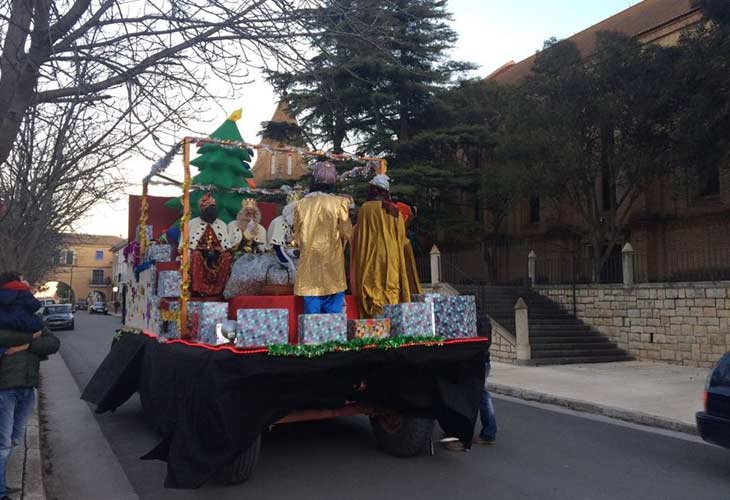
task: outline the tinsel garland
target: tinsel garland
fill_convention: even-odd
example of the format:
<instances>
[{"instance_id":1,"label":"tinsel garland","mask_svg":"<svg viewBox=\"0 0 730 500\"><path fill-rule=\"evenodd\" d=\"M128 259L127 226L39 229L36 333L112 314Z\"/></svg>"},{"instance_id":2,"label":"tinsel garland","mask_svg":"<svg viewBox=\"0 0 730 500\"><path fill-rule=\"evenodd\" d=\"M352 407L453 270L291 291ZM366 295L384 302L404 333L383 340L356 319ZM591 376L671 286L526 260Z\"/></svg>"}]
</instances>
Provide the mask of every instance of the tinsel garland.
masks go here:
<instances>
[{"instance_id":1,"label":"tinsel garland","mask_svg":"<svg viewBox=\"0 0 730 500\"><path fill-rule=\"evenodd\" d=\"M145 257L148 243L147 238L147 227L149 207L147 197L147 188L145 184L143 195L141 200L139 224L139 233L138 235L140 247L140 255L143 260Z\"/></svg>"},{"instance_id":2,"label":"tinsel garland","mask_svg":"<svg viewBox=\"0 0 730 500\"><path fill-rule=\"evenodd\" d=\"M115 331L114 339L117 340L124 334L133 334L137 335L142 334L142 330L137 328L127 326L123 326Z\"/></svg>"},{"instance_id":3,"label":"tinsel garland","mask_svg":"<svg viewBox=\"0 0 730 500\"><path fill-rule=\"evenodd\" d=\"M179 306L179 310L181 313L177 315L176 320L178 331L182 333L182 324L181 322L183 310L187 311L187 306L190 296L190 259L181 259L181 265L180 269L181 277L181 286ZM183 238L181 246L181 255L189 255L189 238ZM181 218L181 228L188 226L191 216L189 209ZM189 192L192 182L189 177L182 184L183 193ZM181 236L182 239L182 231Z\"/></svg>"},{"instance_id":4,"label":"tinsel garland","mask_svg":"<svg viewBox=\"0 0 730 500\"><path fill-rule=\"evenodd\" d=\"M345 342L339 342L333 341L320 344L308 345L297 345L283 344L273 345L268 347L268 354L272 356L291 356L311 358L321 356L327 353L356 351L366 349L394 349L413 345L430 346L443 345L444 340L442 337L424 336L395 336L397 337L379 338L358 338Z\"/></svg>"}]
</instances>

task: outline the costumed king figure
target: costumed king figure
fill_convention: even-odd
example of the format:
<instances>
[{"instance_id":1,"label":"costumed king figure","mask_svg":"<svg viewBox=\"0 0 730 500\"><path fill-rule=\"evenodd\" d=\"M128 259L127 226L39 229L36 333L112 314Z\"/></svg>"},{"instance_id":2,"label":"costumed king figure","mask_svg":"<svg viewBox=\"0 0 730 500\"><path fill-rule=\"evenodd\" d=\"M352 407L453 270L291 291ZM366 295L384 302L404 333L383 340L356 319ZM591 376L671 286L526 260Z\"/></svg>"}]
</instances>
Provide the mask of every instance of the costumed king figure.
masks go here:
<instances>
[{"instance_id":1,"label":"costumed king figure","mask_svg":"<svg viewBox=\"0 0 730 500\"><path fill-rule=\"evenodd\" d=\"M375 175L368 187L368 201L362 205L358 212L355 234L353 239L352 276L354 280L351 287L359 297L361 317L375 317L382 314L384 305L410 302L411 293L422 293L410 243L406 235L404 220L398 208L389 198L390 180L385 174Z\"/></svg>"},{"instance_id":2,"label":"costumed king figure","mask_svg":"<svg viewBox=\"0 0 730 500\"><path fill-rule=\"evenodd\" d=\"M199 204L200 216L189 221L189 247L191 251L191 292L198 296L217 296L221 295L230 273L232 262L232 254L228 251L227 230L225 223L217 217L217 206L212 194L208 193L201 198Z\"/></svg>"},{"instance_id":3,"label":"costumed king figure","mask_svg":"<svg viewBox=\"0 0 730 500\"><path fill-rule=\"evenodd\" d=\"M300 247L300 260L295 282L295 294L304 297L304 314L335 313L342 313L344 308L344 292L347 288L344 261L344 246L352 234L352 225L349 218L347 199L334 194L337 178L335 166L329 161L315 163L312 170L312 182L310 193L297 203L294 213L294 236Z\"/></svg>"},{"instance_id":4,"label":"costumed king figure","mask_svg":"<svg viewBox=\"0 0 730 500\"><path fill-rule=\"evenodd\" d=\"M242 201L241 208L237 216L237 219L229 223L227 230L229 245L232 251L236 252L251 253L261 253L267 250L267 236L266 229L260 224L261 218L261 213L256 201L251 198L247 198Z\"/></svg>"},{"instance_id":5,"label":"costumed king figure","mask_svg":"<svg viewBox=\"0 0 730 500\"><path fill-rule=\"evenodd\" d=\"M276 258L280 265L288 271L292 279L295 278L299 255L299 250L295 247L297 246L293 235L294 213L299 196L298 193L292 192L287 195L287 204L284 208L281 215L272 220L267 233L269 246L273 248Z\"/></svg>"}]
</instances>

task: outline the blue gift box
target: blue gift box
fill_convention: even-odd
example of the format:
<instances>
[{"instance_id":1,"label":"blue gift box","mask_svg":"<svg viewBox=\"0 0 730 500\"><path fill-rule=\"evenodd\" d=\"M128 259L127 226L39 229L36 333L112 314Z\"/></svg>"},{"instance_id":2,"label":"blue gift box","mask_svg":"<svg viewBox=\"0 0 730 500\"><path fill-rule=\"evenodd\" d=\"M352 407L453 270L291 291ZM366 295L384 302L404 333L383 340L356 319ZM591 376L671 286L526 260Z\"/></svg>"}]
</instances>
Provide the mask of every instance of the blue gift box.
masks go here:
<instances>
[{"instance_id":1,"label":"blue gift box","mask_svg":"<svg viewBox=\"0 0 730 500\"><path fill-rule=\"evenodd\" d=\"M189 301L187 304L187 316L188 334L192 337L198 337L199 313L202 302L196 301ZM180 332L176 321L168 320L170 321L161 321L159 336L166 339L176 339L180 338ZM179 303L177 299L170 300L164 299L166 303L166 307L171 311L179 311Z\"/></svg>"},{"instance_id":2,"label":"blue gift box","mask_svg":"<svg viewBox=\"0 0 730 500\"><path fill-rule=\"evenodd\" d=\"M151 244L147 250L147 260L151 260L157 262L170 262L172 259L172 249L171 245L167 244Z\"/></svg>"},{"instance_id":3,"label":"blue gift box","mask_svg":"<svg viewBox=\"0 0 730 500\"><path fill-rule=\"evenodd\" d=\"M159 272L157 287L157 294L159 297L170 298L175 298L180 296L181 286L181 275L179 271L175 270L167 270Z\"/></svg>"},{"instance_id":4,"label":"blue gift box","mask_svg":"<svg viewBox=\"0 0 730 500\"><path fill-rule=\"evenodd\" d=\"M391 336L435 336L433 304L430 302L414 302L391 305L384 305L384 315L391 319Z\"/></svg>"},{"instance_id":5,"label":"blue gift box","mask_svg":"<svg viewBox=\"0 0 730 500\"><path fill-rule=\"evenodd\" d=\"M222 325L228 318L228 304L225 302L200 302L199 311L199 317L198 338L199 342L215 345L218 343L217 331L218 325Z\"/></svg>"},{"instance_id":6,"label":"blue gift box","mask_svg":"<svg viewBox=\"0 0 730 500\"><path fill-rule=\"evenodd\" d=\"M461 338L474 337L478 336L477 330L476 313L476 305L474 296L445 296L434 294L420 295L414 297L414 299L425 302L429 302L433 304L435 320L435 327L436 335L446 338Z\"/></svg>"},{"instance_id":7,"label":"blue gift box","mask_svg":"<svg viewBox=\"0 0 730 500\"><path fill-rule=\"evenodd\" d=\"M298 316L298 344L319 344L332 341L343 342L347 342L347 318L346 314L304 314Z\"/></svg>"},{"instance_id":8,"label":"blue gift box","mask_svg":"<svg viewBox=\"0 0 730 500\"><path fill-rule=\"evenodd\" d=\"M237 332L235 344L239 347L256 347L288 343L288 326L289 313L288 309L239 309L237 312Z\"/></svg>"}]
</instances>

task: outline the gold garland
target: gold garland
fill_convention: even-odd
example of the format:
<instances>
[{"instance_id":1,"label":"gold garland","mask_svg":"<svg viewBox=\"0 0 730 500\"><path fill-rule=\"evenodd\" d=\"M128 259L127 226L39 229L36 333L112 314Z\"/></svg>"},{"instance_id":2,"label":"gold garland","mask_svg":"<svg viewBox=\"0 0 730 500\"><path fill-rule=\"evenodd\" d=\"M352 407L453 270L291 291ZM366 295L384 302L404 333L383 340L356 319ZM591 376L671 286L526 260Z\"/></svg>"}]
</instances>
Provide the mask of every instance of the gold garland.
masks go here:
<instances>
[{"instance_id":1,"label":"gold garland","mask_svg":"<svg viewBox=\"0 0 730 500\"><path fill-rule=\"evenodd\" d=\"M147 238L147 225L149 213L149 207L147 199L147 187L145 183L140 207L139 230L140 254L140 258L143 262L145 256L148 243Z\"/></svg>"},{"instance_id":2,"label":"gold garland","mask_svg":"<svg viewBox=\"0 0 730 500\"><path fill-rule=\"evenodd\" d=\"M180 309L187 306L190 296L190 259L181 258L181 265L180 270L181 276ZM191 210L189 210L181 216L180 227L187 227L190 221ZM189 238L183 238L181 246L181 255L188 255L189 249ZM191 186L192 180L189 178L184 181L182 186L183 192L188 192ZM182 331L181 322L181 315L177 314L176 319L178 331ZM182 231L181 236L182 239Z\"/></svg>"},{"instance_id":3,"label":"gold garland","mask_svg":"<svg viewBox=\"0 0 730 500\"><path fill-rule=\"evenodd\" d=\"M180 318L179 309L177 310L164 309L160 309L160 318L166 322L175 321L179 327L180 322Z\"/></svg>"}]
</instances>

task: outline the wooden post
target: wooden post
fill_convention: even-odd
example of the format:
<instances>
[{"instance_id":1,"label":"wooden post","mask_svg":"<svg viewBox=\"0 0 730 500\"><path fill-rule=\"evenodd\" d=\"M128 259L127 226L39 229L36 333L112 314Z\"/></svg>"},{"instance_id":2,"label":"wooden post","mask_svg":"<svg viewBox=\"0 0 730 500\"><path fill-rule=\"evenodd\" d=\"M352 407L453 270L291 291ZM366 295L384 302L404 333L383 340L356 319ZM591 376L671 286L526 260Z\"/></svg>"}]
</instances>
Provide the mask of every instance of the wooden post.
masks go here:
<instances>
[{"instance_id":1,"label":"wooden post","mask_svg":"<svg viewBox=\"0 0 730 500\"><path fill-rule=\"evenodd\" d=\"M148 180L146 177L143 181L143 185L142 196L140 204L140 215L138 223L138 231L137 238L139 238L140 254L141 261L145 260L146 251L149 243L147 240L147 233L146 229L148 220L148 213L149 209L148 202Z\"/></svg>"},{"instance_id":2,"label":"wooden post","mask_svg":"<svg viewBox=\"0 0 730 500\"><path fill-rule=\"evenodd\" d=\"M516 364L521 365L528 364L531 359L531 350L529 336L528 307L523 298L519 298L514 307L515 311L515 320L516 350Z\"/></svg>"},{"instance_id":3,"label":"wooden post","mask_svg":"<svg viewBox=\"0 0 730 500\"><path fill-rule=\"evenodd\" d=\"M186 137L183 141L183 161L184 173L182 202L183 212L180 223L181 227L180 255L181 263L180 267L181 279L181 291L179 305L179 314L180 322L179 329L181 338L189 338L190 334L187 327L187 306L189 298L190 282L190 260L189 237L189 229L188 225L191 211L190 206L190 189L191 185L190 166L190 141Z\"/></svg>"}]
</instances>

